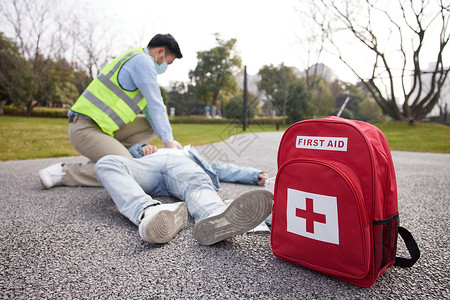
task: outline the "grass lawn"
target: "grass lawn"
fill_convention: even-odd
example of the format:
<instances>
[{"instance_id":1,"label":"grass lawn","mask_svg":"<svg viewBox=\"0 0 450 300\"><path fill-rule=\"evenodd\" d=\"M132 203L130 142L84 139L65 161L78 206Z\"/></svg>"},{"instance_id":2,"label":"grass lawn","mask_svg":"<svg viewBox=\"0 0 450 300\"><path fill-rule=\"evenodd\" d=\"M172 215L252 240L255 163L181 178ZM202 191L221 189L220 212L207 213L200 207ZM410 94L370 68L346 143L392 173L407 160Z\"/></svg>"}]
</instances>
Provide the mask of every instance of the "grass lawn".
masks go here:
<instances>
[{"instance_id":1,"label":"grass lawn","mask_svg":"<svg viewBox=\"0 0 450 300\"><path fill-rule=\"evenodd\" d=\"M68 122L66 118L52 118L0 116L0 161L56 157L81 155L71 146L67 136ZM231 136L243 132L241 124L172 124L174 137L182 144L201 145L222 141L227 139ZM275 125L252 125L248 128L247 132L276 131ZM157 138L150 143L162 147L162 142Z\"/></svg>"},{"instance_id":2,"label":"grass lawn","mask_svg":"<svg viewBox=\"0 0 450 300\"><path fill-rule=\"evenodd\" d=\"M30 118L6 116L0 116L0 161L20 159L29 159L80 155L77 151L73 149L68 140L67 135L68 124L67 119L55 118ZM377 124L387 137L391 150L427 152L450 153L450 127L432 123L418 123L414 125L403 123ZM233 135L243 133L241 124L172 124L175 138L182 144L201 145L223 141ZM276 131L275 125L252 125L248 128L248 132ZM158 138L151 142L161 147L162 144Z\"/></svg>"},{"instance_id":3,"label":"grass lawn","mask_svg":"<svg viewBox=\"0 0 450 300\"><path fill-rule=\"evenodd\" d=\"M391 150L422 152L445 153L450 153L450 127L441 124L431 123L418 123L411 125L404 122L394 122L390 123L375 124L385 135L388 141Z\"/></svg>"}]
</instances>

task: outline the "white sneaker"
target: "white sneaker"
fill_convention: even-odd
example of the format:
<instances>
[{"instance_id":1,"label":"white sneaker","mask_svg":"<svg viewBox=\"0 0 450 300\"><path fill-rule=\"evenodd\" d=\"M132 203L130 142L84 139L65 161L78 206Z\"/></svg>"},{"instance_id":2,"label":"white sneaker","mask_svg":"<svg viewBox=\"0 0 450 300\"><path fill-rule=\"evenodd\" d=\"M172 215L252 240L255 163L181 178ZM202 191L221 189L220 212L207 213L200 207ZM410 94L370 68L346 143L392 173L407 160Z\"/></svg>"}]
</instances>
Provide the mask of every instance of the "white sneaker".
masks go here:
<instances>
[{"instance_id":1,"label":"white sneaker","mask_svg":"<svg viewBox=\"0 0 450 300\"><path fill-rule=\"evenodd\" d=\"M196 223L193 229L194 238L202 245L210 245L226 239L246 232L254 228L263 222L267 216L271 213L273 204L273 194L265 189L249 191L238 197L222 211L214 213L206 218Z\"/></svg>"},{"instance_id":2,"label":"white sneaker","mask_svg":"<svg viewBox=\"0 0 450 300\"><path fill-rule=\"evenodd\" d=\"M186 205L183 201L171 204L163 204L151 207L146 210L143 218L139 226L139 234L142 240L151 243L166 243L169 241L187 224L188 216Z\"/></svg>"},{"instance_id":3,"label":"white sneaker","mask_svg":"<svg viewBox=\"0 0 450 300\"><path fill-rule=\"evenodd\" d=\"M57 185L61 184L62 181L65 175L63 171L63 169L64 163L56 163L46 168L42 169L39 171L39 175L41 183L45 189L49 189Z\"/></svg>"}]
</instances>

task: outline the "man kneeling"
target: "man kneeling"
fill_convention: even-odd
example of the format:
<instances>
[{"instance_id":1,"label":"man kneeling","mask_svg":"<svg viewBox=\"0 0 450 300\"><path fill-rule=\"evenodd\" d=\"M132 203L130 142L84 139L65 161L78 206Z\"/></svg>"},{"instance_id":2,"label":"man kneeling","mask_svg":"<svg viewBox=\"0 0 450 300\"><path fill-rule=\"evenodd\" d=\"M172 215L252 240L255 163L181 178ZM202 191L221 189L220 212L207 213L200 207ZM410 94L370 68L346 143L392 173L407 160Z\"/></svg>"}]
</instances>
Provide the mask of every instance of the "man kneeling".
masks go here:
<instances>
[{"instance_id":1,"label":"man kneeling","mask_svg":"<svg viewBox=\"0 0 450 300\"><path fill-rule=\"evenodd\" d=\"M239 167L232 164L217 162L207 163L194 148L187 146L182 149L159 149L151 145L136 145L129 149L135 158L129 158L111 155L104 157L97 162L95 168L98 180L109 193L121 213L139 227L140 237L145 241L151 243L167 243L187 224L188 210L194 220L195 224L193 230L194 237L201 245L210 245L226 239L246 232L256 227L271 213L272 208L273 194L265 189L260 189L248 192L240 196L228 205L223 202L217 192L219 188L219 181L234 182L263 185L268 176L264 172L248 167ZM183 201L170 204L163 204L151 197L172 196Z\"/></svg>"}]
</instances>

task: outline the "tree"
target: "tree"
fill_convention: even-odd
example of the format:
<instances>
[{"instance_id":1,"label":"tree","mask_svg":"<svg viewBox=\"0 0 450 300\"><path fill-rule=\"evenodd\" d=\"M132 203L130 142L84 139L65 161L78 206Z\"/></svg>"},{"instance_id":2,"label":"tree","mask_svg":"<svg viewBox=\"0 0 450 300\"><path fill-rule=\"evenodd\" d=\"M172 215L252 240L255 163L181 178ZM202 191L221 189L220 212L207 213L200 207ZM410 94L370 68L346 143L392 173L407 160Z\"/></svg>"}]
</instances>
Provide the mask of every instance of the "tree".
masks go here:
<instances>
[{"instance_id":1,"label":"tree","mask_svg":"<svg viewBox=\"0 0 450 300\"><path fill-rule=\"evenodd\" d=\"M266 99L265 107L273 107L278 115L287 116L287 103L289 96L289 87L292 82L296 80L296 77L292 69L281 64L278 68L272 65L264 66L259 70L258 74L261 78L257 85L259 90L261 91L263 95ZM285 122L283 118L283 123Z\"/></svg>"},{"instance_id":2,"label":"tree","mask_svg":"<svg viewBox=\"0 0 450 300\"><path fill-rule=\"evenodd\" d=\"M176 81L171 83L169 95L169 107L175 107L175 113L178 115L188 115L196 109L199 104L194 98L192 91L186 83Z\"/></svg>"},{"instance_id":3,"label":"tree","mask_svg":"<svg viewBox=\"0 0 450 300\"><path fill-rule=\"evenodd\" d=\"M0 23L4 28L6 36L10 36L17 47L19 54L27 63L27 83L21 86L21 94L14 98L14 104L25 109L26 115L30 116L35 105L51 105L55 103L64 103L71 104L77 99L76 90L81 93L111 57L111 53L115 39L119 39L118 30L105 26L99 16L95 16L85 10L80 11L78 3L71 7L68 3L55 0L12 0L0 2ZM65 70L60 69L62 60L65 65Z\"/></svg>"},{"instance_id":4,"label":"tree","mask_svg":"<svg viewBox=\"0 0 450 300\"><path fill-rule=\"evenodd\" d=\"M0 73L0 115L3 114L3 107L6 102L9 102L20 106L21 102L20 100L29 98L27 86L32 83L30 71L28 63L21 55L18 47L14 41L5 37L3 33L0 33L0 66L1 64Z\"/></svg>"},{"instance_id":5,"label":"tree","mask_svg":"<svg viewBox=\"0 0 450 300\"><path fill-rule=\"evenodd\" d=\"M332 93L330 89L330 84L325 80L321 77L316 75L310 75L305 78L306 87L307 86L311 94L311 101L310 105L312 110L315 117L328 116L334 112L335 108L335 96L332 95L338 95ZM314 84L310 85L312 81Z\"/></svg>"},{"instance_id":6,"label":"tree","mask_svg":"<svg viewBox=\"0 0 450 300\"><path fill-rule=\"evenodd\" d=\"M21 101L26 107L26 115L29 117L33 108L40 102L44 102L48 94L50 76L49 72L52 64L52 57L57 57L61 55L64 47L59 43L65 39L61 37L62 32L51 30L56 26L53 16L57 13L58 1L53 0L47 1L13 0L7 3L2 3L0 9L3 20L12 34L22 57L28 62L31 79L29 83L23 87L24 90L21 96L17 101Z\"/></svg>"},{"instance_id":7,"label":"tree","mask_svg":"<svg viewBox=\"0 0 450 300\"><path fill-rule=\"evenodd\" d=\"M114 57L113 50L118 48L117 45L120 38L117 28L112 28L111 25L104 22L104 18L94 14L90 11L76 11L71 14L71 19L63 23L63 29L69 36L73 43L69 55L72 59L71 63L74 69L85 72L88 76L88 81L85 87L92 81L106 64ZM110 16L106 16L106 19L110 19Z\"/></svg>"},{"instance_id":8,"label":"tree","mask_svg":"<svg viewBox=\"0 0 450 300\"><path fill-rule=\"evenodd\" d=\"M335 110L333 114L337 114L339 110L342 106L347 98L349 97L349 100L345 106L345 110L351 112L351 116L356 119L360 119L360 116L358 110L359 105L365 98L370 97L370 93L365 94L365 93L361 91L358 85L354 85L350 83L339 80L335 80L331 85L330 89L335 98Z\"/></svg>"},{"instance_id":9,"label":"tree","mask_svg":"<svg viewBox=\"0 0 450 300\"><path fill-rule=\"evenodd\" d=\"M311 18L328 42L327 50L338 56L341 61L353 72L364 85L382 110L396 120L423 119L433 108L439 100L441 93L441 89L448 75L450 68L445 66L444 58L448 57L449 27L450 10L448 1L440 0L435 1L423 0L400 0L396 2L382 1L375 2L370 0L359 1L357 5L347 0L338 1L332 0L310 0ZM355 54L360 51L366 51L371 56L371 60L366 60L363 64L353 61ZM431 57L435 63L431 71L427 71L423 61Z\"/></svg>"},{"instance_id":10,"label":"tree","mask_svg":"<svg viewBox=\"0 0 450 300\"><path fill-rule=\"evenodd\" d=\"M209 50L197 52L198 63L195 69L190 71L189 75L194 95L198 100L206 105L215 105L220 101L224 101L237 92L236 74L240 71L241 65L241 58L234 53L235 49L236 39L231 39L227 41L222 40L218 34L216 34L216 39L218 46Z\"/></svg>"},{"instance_id":11,"label":"tree","mask_svg":"<svg viewBox=\"0 0 450 300\"><path fill-rule=\"evenodd\" d=\"M77 85L77 81L78 79L71 65L65 60L65 59L61 58L56 61L52 62L50 68L48 85L46 89L46 96L41 104L48 106L53 106L72 105L75 100L77 99L80 94Z\"/></svg>"},{"instance_id":12,"label":"tree","mask_svg":"<svg viewBox=\"0 0 450 300\"><path fill-rule=\"evenodd\" d=\"M231 119L242 119L243 115L243 98L241 94L230 99L225 105L224 113L224 117ZM247 120L254 118L258 111L258 105L257 107L258 101L257 96L250 93L248 93L248 100L246 114Z\"/></svg>"},{"instance_id":13,"label":"tree","mask_svg":"<svg viewBox=\"0 0 450 300\"><path fill-rule=\"evenodd\" d=\"M382 112L380 108L375 101L371 98L367 97L362 101L358 103L358 112L359 118L360 120L373 123L382 121L383 117Z\"/></svg>"},{"instance_id":14,"label":"tree","mask_svg":"<svg viewBox=\"0 0 450 300\"><path fill-rule=\"evenodd\" d=\"M308 88L304 79L297 78L291 82L288 88L288 93L286 105L287 115L291 124L298 121L305 119L310 118L312 114L312 110L310 105L311 101L311 94Z\"/></svg>"}]
</instances>

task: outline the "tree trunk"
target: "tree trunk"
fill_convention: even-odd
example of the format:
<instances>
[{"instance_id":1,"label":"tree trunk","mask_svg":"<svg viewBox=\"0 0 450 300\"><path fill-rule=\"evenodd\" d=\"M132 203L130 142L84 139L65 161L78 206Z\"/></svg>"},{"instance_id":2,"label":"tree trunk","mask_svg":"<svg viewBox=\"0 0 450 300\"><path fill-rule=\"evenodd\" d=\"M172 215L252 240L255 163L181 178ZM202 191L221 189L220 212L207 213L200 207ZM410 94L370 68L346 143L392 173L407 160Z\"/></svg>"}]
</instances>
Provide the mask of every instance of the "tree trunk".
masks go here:
<instances>
[{"instance_id":1,"label":"tree trunk","mask_svg":"<svg viewBox=\"0 0 450 300\"><path fill-rule=\"evenodd\" d=\"M36 106L37 102L38 101L32 100L28 103L26 111L26 117L31 117L31 114L34 107Z\"/></svg>"},{"instance_id":2,"label":"tree trunk","mask_svg":"<svg viewBox=\"0 0 450 300\"><path fill-rule=\"evenodd\" d=\"M438 102L441 90L450 72L450 68L444 66L444 59L450 40L450 31L448 26L450 21L450 12L445 1L438 1L431 3L427 1L400 1L395 5L388 8L373 1L366 0L359 3L357 8L348 1L321 0L317 1L310 0L312 21L316 23L318 32L325 32L324 38L333 46L333 50L337 56L363 83L384 113L389 114L394 120L409 121L420 121L429 113ZM356 42L367 49L367 53L373 55L373 61L368 60L368 65L361 68L352 60L353 56L350 52L346 54L348 41L342 42L334 32L348 32ZM419 63L425 55L436 62L433 68L425 68ZM381 23L389 30L390 34L384 35L374 29ZM423 47L433 45L435 53L431 54L423 52ZM411 72L407 64L413 65L413 84L409 87ZM369 66L372 70L369 80L366 71L370 71ZM395 66L394 61L400 62L401 66ZM397 98L404 104L396 103ZM401 11L403 18L398 16Z\"/></svg>"},{"instance_id":3,"label":"tree trunk","mask_svg":"<svg viewBox=\"0 0 450 300\"><path fill-rule=\"evenodd\" d=\"M4 105L5 105L7 101L5 100L1 100L0 103L0 115L4 115Z\"/></svg>"}]
</instances>

